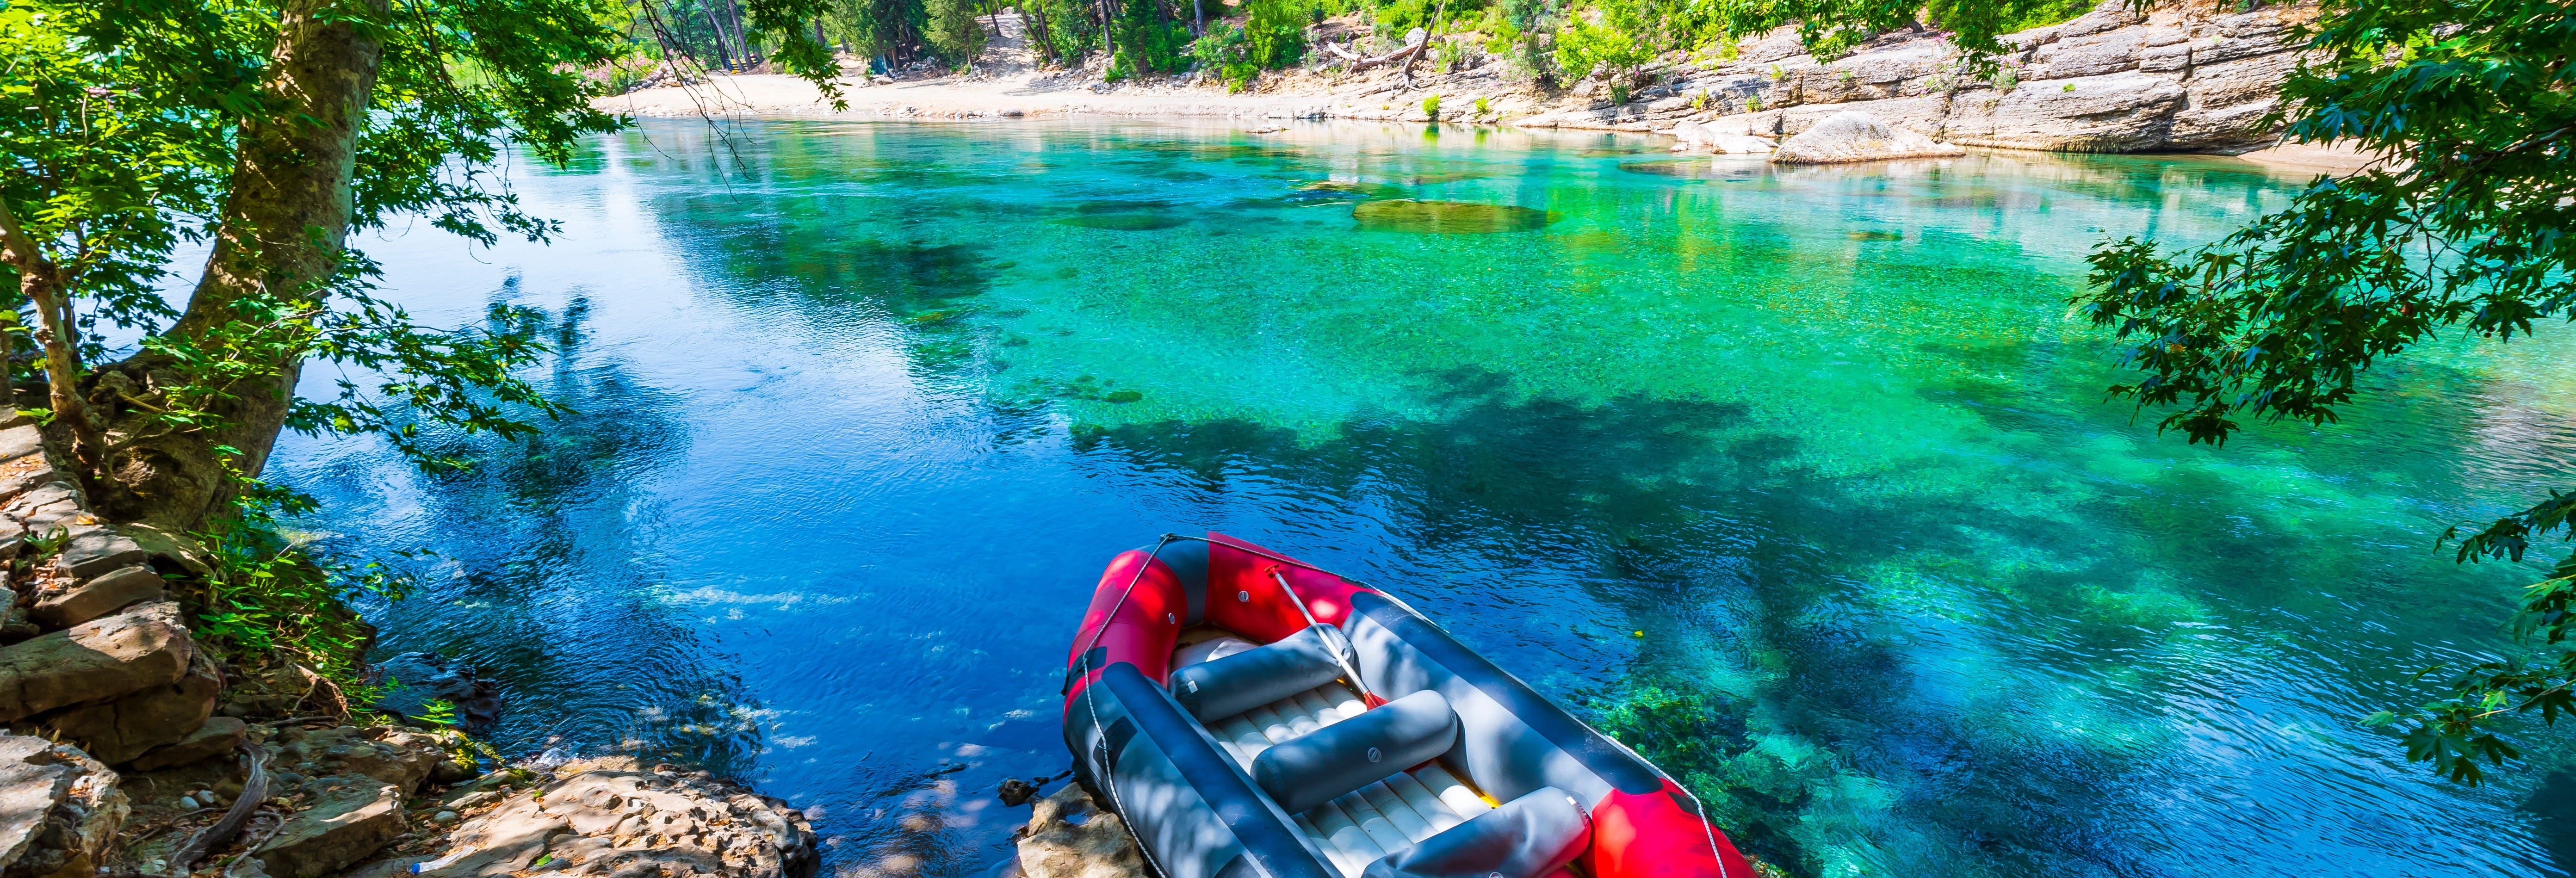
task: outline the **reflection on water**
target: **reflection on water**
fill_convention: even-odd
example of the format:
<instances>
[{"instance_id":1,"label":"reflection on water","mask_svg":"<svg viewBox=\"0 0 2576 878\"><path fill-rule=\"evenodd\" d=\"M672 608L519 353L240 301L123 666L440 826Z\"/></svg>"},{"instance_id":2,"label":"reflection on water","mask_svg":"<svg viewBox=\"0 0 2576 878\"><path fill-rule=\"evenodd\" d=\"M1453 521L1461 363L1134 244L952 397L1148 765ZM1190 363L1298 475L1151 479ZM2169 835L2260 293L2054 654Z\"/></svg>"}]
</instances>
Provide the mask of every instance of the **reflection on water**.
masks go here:
<instances>
[{"instance_id":1,"label":"reflection on water","mask_svg":"<svg viewBox=\"0 0 2576 878\"><path fill-rule=\"evenodd\" d=\"M1061 769L1056 662L1101 563L1165 530L1235 532L1397 591L1546 692L1663 743L1745 846L1804 875L2555 874L2576 833L2565 767L2552 761L2475 792L2434 782L2353 719L2407 696L2407 670L2499 646L2495 627L2527 569L2456 567L2427 549L2434 533L2553 478L2576 445L2560 339L2432 351L2371 376L2380 394L2334 430L2264 428L2221 451L2187 447L2101 399L2112 351L2064 314L2088 245L2106 234L2205 240L2279 202L2298 181L2223 161L2009 155L1831 168L1725 164L1723 182L1667 174L1629 141L1494 131L1315 125L1281 133L1059 122L958 126L763 123L729 129L721 149L704 126L658 125L600 142L571 171L522 174L519 192L568 226L558 246L480 252L425 232L367 243L408 301L461 321L495 298L551 309L566 353L542 380L581 413L526 441L450 440L481 469L423 477L374 447L292 442L275 472L332 504L312 526L357 552L433 549L419 597L375 610L389 650L436 649L490 669L507 682L506 747L627 750L718 765L814 811L841 873L968 877L998 862L1021 812L991 798L997 782Z\"/></svg>"}]
</instances>

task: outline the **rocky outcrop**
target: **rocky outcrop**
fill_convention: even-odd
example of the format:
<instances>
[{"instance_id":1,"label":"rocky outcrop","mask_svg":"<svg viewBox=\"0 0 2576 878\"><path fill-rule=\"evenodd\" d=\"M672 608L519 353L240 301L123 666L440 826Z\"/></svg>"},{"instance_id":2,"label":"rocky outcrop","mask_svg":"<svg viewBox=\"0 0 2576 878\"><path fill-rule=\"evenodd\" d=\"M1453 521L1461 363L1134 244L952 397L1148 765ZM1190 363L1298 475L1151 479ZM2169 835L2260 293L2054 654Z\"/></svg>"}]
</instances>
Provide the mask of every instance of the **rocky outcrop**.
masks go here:
<instances>
[{"instance_id":1,"label":"rocky outcrop","mask_svg":"<svg viewBox=\"0 0 2576 878\"><path fill-rule=\"evenodd\" d=\"M130 812L115 772L76 749L29 736L0 735L0 878L88 878L98 867L110 842Z\"/></svg>"},{"instance_id":2,"label":"rocky outcrop","mask_svg":"<svg viewBox=\"0 0 2576 878\"><path fill-rule=\"evenodd\" d=\"M1133 878L1147 874L1137 847L1118 815L1099 808L1079 784L1067 784L1064 788L1034 803L1030 822L1020 833L1017 843L1018 868L1029 878Z\"/></svg>"},{"instance_id":3,"label":"rocky outcrop","mask_svg":"<svg viewBox=\"0 0 2576 878\"><path fill-rule=\"evenodd\" d=\"M405 830L404 791L395 785L362 777L335 777L316 780L309 805L286 820L277 833L256 852L264 871L275 878L318 878L338 871L377 852Z\"/></svg>"},{"instance_id":4,"label":"rocky outcrop","mask_svg":"<svg viewBox=\"0 0 2576 878\"><path fill-rule=\"evenodd\" d=\"M163 600L166 591L163 579L149 568L141 565L128 565L85 580L69 577L47 579L32 595L33 605L28 614L31 620L42 626L59 629L93 620L132 605Z\"/></svg>"},{"instance_id":5,"label":"rocky outcrop","mask_svg":"<svg viewBox=\"0 0 2576 878\"><path fill-rule=\"evenodd\" d=\"M196 652L175 603L156 603L0 648L0 722L12 721L54 709L117 699L149 688L177 683L187 673ZM173 741L195 727L193 722L169 737Z\"/></svg>"},{"instance_id":6,"label":"rocky outcrop","mask_svg":"<svg viewBox=\"0 0 2576 878\"><path fill-rule=\"evenodd\" d=\"M1751 134L1744 124L1742 117L1729 120L1715 120L1706 123L1684 120L1668 132L1677 141L1672 150L1678 152L1702 152L1716 154L1769 154L1778 146L1769 138Z\"/></svg>"},{"instance_id":7,"label":"rocky outcrop","mask_svg":"<svg viewBox=\"0 0 2576 878\"><path fill-rule=\"evenodd\" d=\"M223 677L211 658L199 651L191 659L186 673L170 684L154 686L104 702L70 708L39 717L37 722L107 763L123 764L159 746L175 743L202 726L212 713Z\"/></svg>"},{"instance_id":8,"label":"rocky outcrop","mask_svg":"<svg viewBox=\"0 0 2576 878\"><path fill-rule=\"evenodd\" d=\"M374 855L410 827L404 804L446 755L446 747L433 735L386 727L339 727L314 731L284 730L271 742L280 768L273 784L302 800L305 807L287 817L276 833L255 852L268 874L276 878L311 878L334 873Z\"/></svg>"},{"instance_id":9,"label":"rocky outcrop","mask_svg":"<svg viewBox=\"0 0 2576 878\"><path fill-rule=\"evenodd\" d=\"M2280 133L2263 120L2281 107L2279 89L2301 56L2288 30L2314 15L2314 5L2276 6L2235 14L2197 5L2163 4L2135 11L2122 0L2112 0L2072 21L2006 36L2009 53L1993 76L1971 77L1958 65L1956 50L1937 31L1911 30L1884 35L1842 59L1821 63L1787 29L1741 45L1733 60L1663 70L1664 84L1642 90L1634 104L1543 116L1523 124L1668 130L1680 123L1736 118L1752 136L1792 137L1841 112L1861 110L1889 125L1959 145L2082 152L2202 151L2240 152L2272 145Z\"/></svg>"},{"instance_id":10,"label":"rocky outcrop","mask_svg":"<svg viewBox=\"0 0 2576 878\"><path fill-rule=\"evenodd\" d=\"M129 763L129 767L138 771L150 771L179 766L230 755L245 738L248 725L239 719L228 717L210 717L202 722L198 729L176 742L152 749Z\"/></svg>"},{"instance_id":11,"label":"rocky outcrop","mask_svg":"<svg viewBox=\"0 0 2576 878\"><path fill-rule=\"evenodd\" d=\"M1772 156L1771 162L1788 164L1828 164L1963 155L1964 150L1954 145L1939 143L1919 133L1889 126L1862 112L1846 110L1782 142Z\"/></svg>"},{"instance_id":12,"label":"rocky outcrop","mask_svg":"<svg viewBox=\"0 0 2576 878\"><path fill-rule=\"evenodd\" d=\"M665 765L645 770L628 758L570 762L514 791L508 782L461 785L444 804L458 824L454 830L405 847L404 854L351 872L353 878L388 878L417 872L431 878L511 875L538 867L567 874L628 878L701 875L752 878L801 878L812 873L817 861L813 835L804 814L776 800L757 796L698 772L684 773Z\"/></svg>"}]
</instances>

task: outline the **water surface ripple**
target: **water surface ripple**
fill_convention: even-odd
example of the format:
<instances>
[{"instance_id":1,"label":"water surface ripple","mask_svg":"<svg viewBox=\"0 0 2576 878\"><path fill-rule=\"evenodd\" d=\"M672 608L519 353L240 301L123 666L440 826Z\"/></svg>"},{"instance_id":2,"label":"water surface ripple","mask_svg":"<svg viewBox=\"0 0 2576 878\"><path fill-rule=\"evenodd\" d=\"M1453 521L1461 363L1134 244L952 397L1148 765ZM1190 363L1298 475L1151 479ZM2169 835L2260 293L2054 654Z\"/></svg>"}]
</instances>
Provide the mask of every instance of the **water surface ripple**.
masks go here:
<instances>
[{"instance_id":1,"label":"water surface ripple","mask_svg":"<svg viewBox=\"0 0 2576 878\"><path fill-rule=\"evenodd\" d=\"M436 649L493 670L511 699L499 738L515 751L620 749L717 765L813 811L840 873L969 877L997 864L1021 812L991 799L995 783L1064 766L1055 712L1064 640L1106 557L1166 531L1226 530L1395 590L1541 689L1591 712L1643 692L1700 697L1701 779L1742 844L1805 875L2557 875L2576 814L2557 752L2481 791L2436 782L2355 718L2408 698L2411 669L2500 647L2496 626L2530 567L2451 565L2433 535L2562 481L2573 436L2565 339L2438 347L2382 367L2342 428L2261 427L2221 450L2187 447L2103 396L2113 350L2065 313L2088 246L2108 234L2205 241L2277 204L2302 180L2219 160L2017 155L1814 169L1664 160L1598 137L1316 124L1260 136L1219 128L1071 122L953 125L659 122L595 143L571 169L518 168L517 194L566 226L557 244L478 250L422 227L361 241L423 318L464 322L493 300L546 308L565 356L534 376L580 412L526 442L443 437L478 469L422 476L373 443L288 441L273 472L330 503L307 527L360 555L427 548L418 595L374 611L388 650Z\"/></svg>"}]
</instances>

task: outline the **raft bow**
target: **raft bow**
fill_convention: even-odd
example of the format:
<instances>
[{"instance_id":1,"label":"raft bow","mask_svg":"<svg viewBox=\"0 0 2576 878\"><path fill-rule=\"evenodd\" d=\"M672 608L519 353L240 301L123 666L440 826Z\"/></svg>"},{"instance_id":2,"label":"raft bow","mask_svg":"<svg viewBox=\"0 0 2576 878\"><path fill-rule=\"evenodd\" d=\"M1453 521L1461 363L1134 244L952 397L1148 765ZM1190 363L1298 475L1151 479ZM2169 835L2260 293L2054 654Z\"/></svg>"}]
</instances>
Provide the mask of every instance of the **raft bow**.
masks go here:
<instances>
[{"instance_id":1,"label":"raft bow","mask_svg":"<svg viewBox=\"0 0 2576 878\"><path fill-rule=\"evenodd\" d=\"M1064 730L1077 777L1100 802L1119 815L1161 878L1754 878L1750 865L1704 817L1696 800L1661 771L1473 651L1395 597L1257 546L1213 533L1203 538L1167 535L1154 546L1117 555L1100 579L1067 660Z\"/></svg>"}]
</instances>

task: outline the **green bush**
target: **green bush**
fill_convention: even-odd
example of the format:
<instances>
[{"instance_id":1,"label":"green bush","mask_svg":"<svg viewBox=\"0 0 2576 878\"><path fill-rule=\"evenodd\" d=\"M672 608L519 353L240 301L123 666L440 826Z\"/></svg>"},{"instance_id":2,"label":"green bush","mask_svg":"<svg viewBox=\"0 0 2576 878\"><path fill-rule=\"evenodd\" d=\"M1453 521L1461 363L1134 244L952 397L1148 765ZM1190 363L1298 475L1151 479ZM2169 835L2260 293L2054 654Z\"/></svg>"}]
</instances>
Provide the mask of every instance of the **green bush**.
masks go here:
<instances>
[{"instance_id":1,"label":"green bush","mask_svg":"<svg viewBox=\"0 0 2576 878\"><path fill-rule=\"evenodd\" d=\"M1245 12L1246 21L1242 28L1249 46L1248 59L1262 69L1278 69L1296 64L1303 60L1306 49L1306 28L1321 10L1312 0L1245 0L1240 8Z\"/></svg>"},{"instance_id":2,"label":"green bush","mask_svg":"<svg viewBox=\"0 0 2576 878\"><path fill-rule=\"evenodd\" d=\"M1579 80L1598 72L1608 77L1619 76L1651 60L1655 56L1650 25L1634 0L1601 0L1595 6L1577 12L1558 36L1556 44L1556 61L1569 79Z\"/></svg>"},{"instance_id":3,"label":"green bush","mask_svg":"<svg viewBox=\"0 0 2576 878\"><path fill-rule=\"evenodd\" d=\"M1259 72L1260 67L1250 60L1250 42L1243 28L1221 23L1213 27L1193 45L1192 56L1198 68L1212 72L1225 82L1230 93L1241 92Z\"/></svg>"},{"instance_id":4,"label":"green bush","mask_svg":"<svg viewBox=\"0 0 2576 878\"><path fill-rule=\"evenodd\" d=\"M179 581L175 597L195 620L196 640L236 666L257 670L287 661L310 669L335 683L353 702L372 699L364 682L363 658L374 632L345 602L360 595L399 600L408 582L378 564L354 565L322 559L276 530L275 515L311 512L312 500L248 480L235 516L219 520L206 531L193 535L207 551L210 572Z\"/></svg>"},{"instance_id":5,"label":"green bush","mask_svg":"<svg viewBox=\"0 0 2576 878\"><path fill-rule=\"evenodd\" d=\"M1425 98L1421 104L1421 108L1428 118L1434 121L1438 121L1441 102L1439 96L1435 94Z\"/></svg>"}]
</instances>

